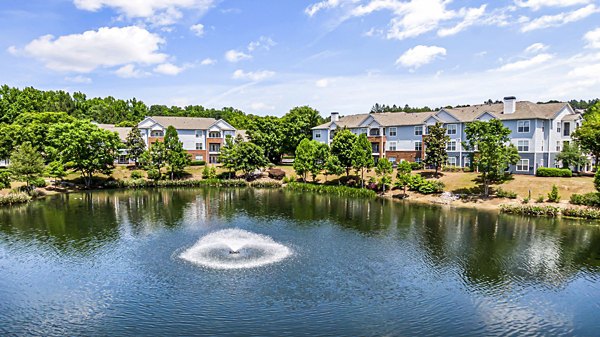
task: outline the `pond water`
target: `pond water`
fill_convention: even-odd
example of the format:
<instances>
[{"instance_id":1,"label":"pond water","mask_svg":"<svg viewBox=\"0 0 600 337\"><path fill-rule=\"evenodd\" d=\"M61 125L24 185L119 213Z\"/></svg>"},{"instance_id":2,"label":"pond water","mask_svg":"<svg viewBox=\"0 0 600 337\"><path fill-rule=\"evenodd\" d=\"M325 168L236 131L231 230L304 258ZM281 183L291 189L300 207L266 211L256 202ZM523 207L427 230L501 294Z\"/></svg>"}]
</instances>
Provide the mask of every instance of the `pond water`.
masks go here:
<instances>
[{"instance_id":1,"label":"pond water","mask_svg":"<svg viewBox=\"0 0 600 337\"><path fill-rule=\"evenodd\" d=\"M526 218L473 210L461 210L383 200L368 200L271 190L237 189L169 189L161 190L115 191L64 195L18 207L0 208L0 335L134 335L157 336L180 335L296 336L301 335L361 336L574 335L587 336L600 335L600 227L582 221Z\"/></svg>"}]
</instances>

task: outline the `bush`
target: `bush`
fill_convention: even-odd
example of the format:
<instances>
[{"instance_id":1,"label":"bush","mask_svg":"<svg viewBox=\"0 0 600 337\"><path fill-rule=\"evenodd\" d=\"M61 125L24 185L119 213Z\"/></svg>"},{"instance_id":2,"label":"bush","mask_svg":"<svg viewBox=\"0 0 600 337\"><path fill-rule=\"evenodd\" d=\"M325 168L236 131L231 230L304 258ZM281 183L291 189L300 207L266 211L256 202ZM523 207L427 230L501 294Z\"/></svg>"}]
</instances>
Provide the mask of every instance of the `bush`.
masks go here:
<instances>
[{"instance_id":1,"label":"bush","mask_svg":"<svg viewBox=\"0 0 600 337\"><path fill-rule=\"evenodd\" d=\"M206 164L206 162L202 160L194 160L196 161L191 161L190 166L202 166Z\"/></svg>"},{"instance_id":2,"label":"bush","mask_svg":"<svg viewBox=\"0 0 600 337\"><path fill-rule=\"evenodd\" d=\"M500 208L501 212L509 214L525 215L534 216L550 216L555 217L560 214L560 208L553 206L544 206L522 205L501 205Z\"/></svg>"},{"instance_id":3,"label":"bush","mask_svg":"<svg viewBox=\"0 0 600 337\"><path fill-rule=\"evenodd\" d=\"M47 186L47 183L44 178L38 177L40 178L36 178L29 182L30 185L36 187L43 187Z\"/></svg>"},{"instance_id":4,"label":"bush","mask_svg":"<svg viewBox=\"0 0 600 337\"><path fill-rule=\"evenodd\" d=\"M4 171L0 171L0 189L9 188L11 187L10 182L11 181L10 176L10 172L9 172L5 170Z\"/></svg>"},{"instance_id":5,"label":"bush","mask_svg":"<svg viewBox=\"0 0 600 337\"><path fill-rule=\"evenodd\" d=\"M282 187L282 183L279 181L257 181L259 180L249 183L250 188L251 187L256 188L278 188Z\"/></svg>"},{"instance_id":6,"label":"bush","mask_svg":"<svg viewBox=\"0 0 600 337\"><path fill-rule=\"evenodd\" d=\"M141 171L137 170L136 171L132 171L131 174L131 179L139 179L143 178L143 175Z\"/></svg>"},{"instance_id":7,"label":"bush","mask_svg":"<svg viewBox=\"0 0 600 337\"><path fill-rule=\"evenodd\" d=\"M205 166L203 170L202 171L202 178L205 179L215 179L217 175L216 172L216 168L213 166Z\"/></svg>"},{"instance_id":8,"label":"bush","mask_svg":"<svg viewBox=\"0 0 600 337\"><path fill-rule=\"evenodd\" d=\"M548 195L548 201L557 203L558 202L559 202L561 198L558 191L558 187L555 185L553 185L552 190Z\"/></svg>"},{"instance_id":9,"label":"bush","mask_svg":"<svg viewBox=\"0 0 600 337\"><path fill-rule=\"evenodd\" d=\"M295 182L297 181L297 177L294 175L292 175L288 177L287 176L283 178L282 182L286 184L291 182Z\"/></svg>"},{"instance_id":10,"label":"bush","mask_svg":"<svg viewBox=\"0 0 600 337\"><path fill-rule=\"evenodd\" d=\"M600 193L594 192L590 193L584 194L573 194L570 199L570 203L576 205L582 205L596 207L600 207Z\"/></svg>"},{"instance_id":11,"label":"bush","mask_svg":"<svg viewBox=\"0 0 600 337\"><path fill-rule=\"evenodd\" d=\"M428 180L424 179L421 175L416 174L411 176L410 181L408 185L410 190L418 192L422 194L442 193L444 189L445 185L441 181L433 180Z\"/></svg>"},{"instance_id":12,"label":"bush","mask_svg":"<svg viewBox=\"0 0 600 337\"><path fill-rule=\"evenodd\" d=\"M596 173L594 177L594 184L597 191L600 192L600 166L596 168Z\"/></svg>"},{"instance_id":13,"label":"bush","mask_svg":"<svg viewBox=\"0 0 600 337\"><path fill-rule=\"evenodd\" d=\"M273 179L280 180L284 179L284 178L286 175L285 171L281 169L276 168L272 168L268 170L268 176Z\"/></svg>"},{"instance_id":14,"label":"bush","mask_svg":"<svg viewBox=\"0 0 600 337\"><path fill-rule=\"evenodd\" d=\"M165 187L202 187L206 186L217 187L245 187L249 184L243 180L229 180L207 179L199 180L195 179L185 180L147 180L139 179L137 180L130 180L110 181L105 184L104 187L109 188L151 188L156 187L160 188Z\"/></svg>"},{"instance_id":15,"label":"bush","mask_svg":"<svg viewBox=\"0 0 600 337\"><path fill-rule=\"evenodd\" d=\"M458 166L449 166L447 165L442 168L442 171L447 172L463 172L463 168Z\"/></svg>"},{"instance_id":16,"label":"bush","mask_svg":"<svg viewBox=\"0 0 600 337\"><path fill-rule=\"evenodd\" d=\"M572 217L588 219L600 219L600 210L595 209L577 208L567 208L562 210L562 214L565 216Z\"/></svg>"},{"instance_id":17,"label":"bush","mask_svg":"<svg viewBox=\"0 0 600 337\"><path fill-rule=\"evenodd\" d=\"M536 203L542 203L546 200L545 199L543 195L539 195L536 199Z\"/></svg>"},{"instance_id":18,"label":"bush","mask_svg":"<svg viewBox=\"0 0 600 337\"><path fill-rule=\"evenodd\" d=\"M422 170L424 168L424 164L421 162L410 162L411 169L414 170Z\"/></svg>"},{"instance_id":19,"label":"bush","mask_svg":"<svg viewBox=\"0 0 600 337\"><path fill-rule=\"evenodd\" d=\"M21 203L25 203L30 202L31 198L28 194L24 193L9 193L11 194L4 195L0 195L0 205L9 205Z\"/></svg>"},{"instance_id":20,"label":"bush","mask_svg":"<svg viewBox=\"0 0 600 337\"><path fill-rule=\"evenodd\" d=\"M338 181L341 185L345 185L349 187L353 187L360 186L360 178L356 176L341 176Z\"/></svg>"},{"instance_id":21,"label":"bush","mask_svg":"<svg viewBox=\"0 0 600 337\"><path fill-rule=\"evenodd\" d=\"M151 169L147 171L147 175L149 179L155 180L159 180L161 176L160 171L157 169Z\"/></svg>"},{"instance_id":22,"label":"bush","mask_svg":"<svg viewBox=\"0 0 600 337\"><path fill-rule=\"evenodd\" d=\"M536 176L541 177L572 177L573 175L571 170L570 169L554 168L548 168L540 167L542 168L538 168L536 172Z\"/></svg>"},{"instance_id":23,"label":"bush","mask_svg":"<svg viewBox=\"0 0 600 337\"><path fill-rule=\"evenodd\" d=\"M290 182L284 188L293 191L307 192L311 192L325 194L332 194L341 196L358 197L373 198L377 196L376 192L368 189L356 188L346 186L324 185L320 185L304 183L294 182Z\"/></svg>"},{"instance_id":24,"label":"bush","mask_svg":"<svg viewBox=\"0 0 600 337\"><path fill-rule=\"evenodd\" d=\"M501 188L498 188L495 194L499 198L517 199L517 194L514 192L510 191L506 191Z\"/></svg>"}]
</instances>

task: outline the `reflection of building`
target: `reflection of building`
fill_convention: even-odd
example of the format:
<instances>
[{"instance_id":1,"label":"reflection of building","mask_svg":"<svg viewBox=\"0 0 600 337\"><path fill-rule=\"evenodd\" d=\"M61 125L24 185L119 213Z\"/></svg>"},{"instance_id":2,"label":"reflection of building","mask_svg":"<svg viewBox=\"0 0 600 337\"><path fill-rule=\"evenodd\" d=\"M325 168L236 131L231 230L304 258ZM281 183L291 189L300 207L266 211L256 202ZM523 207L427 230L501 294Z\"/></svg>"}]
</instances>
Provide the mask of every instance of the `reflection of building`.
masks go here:
<instances>
[{"instance_id":1,"label":"reflection of building","mask_svg":"<svg viewBox=\"0 0 600 337\"><path fill-rule=\"evenodd\" d=\"M404 160L421 162L424 158L423 136L427 134L428 126L439 122L443 124L450 139L447 146L449 166L469 167L471 153L463 148L462 143L466 138L464 131L466 124L477 120L486 121L499 118L511 131L511 142L517 147L521 160L515 165L511 165L509 169L512 173L534 174L538 167L553 167L558 164L555 159L565 143L571 142L571 133L581 124L582 117L581 113L574 111L568 103L560 103L538 104L526 101L517 102L515 97L506 97L502 103L486 104L457 108L445 108L432 112L410 113L399 112L395 113L376 113L351 115L340 118L337 112L331 113L331 121L313 128L313 139L330 144L337 130L347 128L355 134L366 134L372 145L372 152L375 159L386 157L393 162Z\"/></svg>"}]
</instances>

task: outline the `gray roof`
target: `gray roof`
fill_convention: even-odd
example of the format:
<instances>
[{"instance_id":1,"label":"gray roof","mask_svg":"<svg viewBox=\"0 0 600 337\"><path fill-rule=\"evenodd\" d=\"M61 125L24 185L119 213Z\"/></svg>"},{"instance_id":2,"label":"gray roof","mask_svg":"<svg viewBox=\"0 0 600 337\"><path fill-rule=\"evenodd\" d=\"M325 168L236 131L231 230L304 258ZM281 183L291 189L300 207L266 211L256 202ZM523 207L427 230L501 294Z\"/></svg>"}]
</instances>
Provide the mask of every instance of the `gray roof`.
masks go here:
<instances>
[{"instance_id":1,"label":"gray roof","mask_svg":"<svg viewBox=\"0 0 600 337\"><path fill-rule=\"evenodd\" d=\"M203 130L207 129L214 124L217 120L213 118L182 117L162 116L153 116L149 118L151 118L158 123L164 127L172 126L177 129L182 130Z\"/></svg>"},{"instance_id":2,"label":"gray roof","mask_svg":"<svg viewBox=\"0 0 600 337\"><path fill-rule=\"evenodd\" d=\"M394 126L422 124L425 120L436 112L418 112L412 113L398 112L396 113L371 113L351 115L342 117L336 122L329 122L315 127L312 129L327 129L334 123L341 128L354 128L359 127L362 122L370 116L374 118L379 124L386 126Z\"/></svg>"},{"instance_id":3,"label":"gray roof","mask_svg":"<svg viewBox=\"0 0 600 337\"><path fill-rule=\"evenodd\" d=\"M121 141L125 142L127 138L128 135L132 129L131 127L117 127L113 124L97 124L98 127L109 131L116 132L121 140Z\"/></svg>"}]
</instances>

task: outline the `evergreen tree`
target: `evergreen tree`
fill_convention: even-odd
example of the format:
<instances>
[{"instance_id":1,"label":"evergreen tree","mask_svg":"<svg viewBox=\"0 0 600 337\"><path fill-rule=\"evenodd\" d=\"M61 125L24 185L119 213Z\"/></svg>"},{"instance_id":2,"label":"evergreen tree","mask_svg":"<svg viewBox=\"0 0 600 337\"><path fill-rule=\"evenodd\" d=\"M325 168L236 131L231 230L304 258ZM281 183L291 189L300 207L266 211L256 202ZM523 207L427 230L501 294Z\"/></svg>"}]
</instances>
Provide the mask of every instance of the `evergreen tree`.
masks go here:
<instances>
[{"instance_id":1,"label":"evergreen tree","mask_svg":"<svg viewBox=\"0 0 600 337\"><path fill-rule=\"evenodd\" d=\"M361 185L364 189L364 176L365 170L370 170L374 165L374 161L372 153L372 146L365 134L361 134L358 138L353 147L351 152L352 156L352 166L357 172L360 171L361 173Z\"/></svg>"},{"instance_id":2,"label":"evergreen tree","mask_svg":"<svg viewBox=\"0 0 600 337\"><path fill-rule=\"evenodd\" d=\"M43 173L45 169L43 158L39 152L28 141L15 149L11 155L9 169L12 176L18 180L25 181L29 188L31 182L40 177Z\"/></svg>"},{"instance_id":3,"label":"evergreen tree","mask_svg":"<svg viewBox=\"0 0 600 337\"><path fill-rule=\"evenodd\" d=\"M451 138L446 134L446 130L441 123L436 123L435 125L429 126L429 133L423 137L423 140L425 148L425 156L424 163L435 168L435 176L438 177L439 169L445 164L448 159L447 148L447 144Z\"/></svg>"},{"instance_id":4,"label":"evergreen tree","mask_svg":"<svg viewBox=\"0 0 600 337\"><path fill-rule=\"evenodd\" d=\"M331 154L337 157L341 165L346 171L346 176L349 176L350 169L352 168L352 162L353 156L352 152L354 145L357 140L357 136L350 131L346 129L342 129L336 133L332 141L331 148Z\"/></svg>"},{"instance_id":5,"label":"evergreen tree","mask_svg":"<svg viewBox=\"0 0 600 337\"><path fill-rule=\"evenodd\" d=\"M166 152L166 162L168 165L168 171L169 171L171 180L173 180L175 176L183 172L186 166L190 165L190 155L183 149L183 145L180 141L176 130L173 126L169 126L166 131L164 139L164 144Z\"/></svg>"},{"instance_id":6,"label":"evergreen tree","mask_svg":"<svg viewBox=\"0 0 600 337\"><path fill-rule=\"evenodd\" d=\"M128 153L127 154L127 158L134 161L136 166L138 166L138 162L141 155L146 150L146 146L143 138L139 129L136 124L131 130L128 134L125 145L127 149Z\"/></svg>"}]
</instances>

